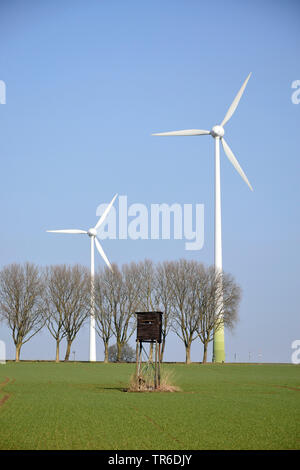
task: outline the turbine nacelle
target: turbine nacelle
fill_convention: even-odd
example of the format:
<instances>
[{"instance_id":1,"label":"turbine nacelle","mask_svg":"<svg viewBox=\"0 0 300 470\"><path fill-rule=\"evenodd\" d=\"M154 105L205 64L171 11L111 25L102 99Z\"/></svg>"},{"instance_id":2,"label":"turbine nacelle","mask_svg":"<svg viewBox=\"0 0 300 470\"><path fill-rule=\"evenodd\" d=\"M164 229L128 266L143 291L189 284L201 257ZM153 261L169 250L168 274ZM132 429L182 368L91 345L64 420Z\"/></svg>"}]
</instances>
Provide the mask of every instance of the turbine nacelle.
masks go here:
<instances>
[{"instance_id":1,"label":"turbine nacelle","mask_svg":"<svg viewBox=\"0 0 300 470\"><path fill-rule=\"evenodd\" d=\"M97 236L97 232L95 228L90 228L87 233L90 237L94 237L92 236L96 237Z\"/></svg>"},{"instance_id":2,"label":"turbine nacelle","mask_svg":"<svg viewBox=\"0 0 300 470\"><path fill-rule=\"evenodd\" d=\"M219 125L215 125L217 126L214 126L210 132L210 133L214 138L216 137L220 137L220 138L224 136L225 132L223 127Z\"/></svg>"}]
</instances>

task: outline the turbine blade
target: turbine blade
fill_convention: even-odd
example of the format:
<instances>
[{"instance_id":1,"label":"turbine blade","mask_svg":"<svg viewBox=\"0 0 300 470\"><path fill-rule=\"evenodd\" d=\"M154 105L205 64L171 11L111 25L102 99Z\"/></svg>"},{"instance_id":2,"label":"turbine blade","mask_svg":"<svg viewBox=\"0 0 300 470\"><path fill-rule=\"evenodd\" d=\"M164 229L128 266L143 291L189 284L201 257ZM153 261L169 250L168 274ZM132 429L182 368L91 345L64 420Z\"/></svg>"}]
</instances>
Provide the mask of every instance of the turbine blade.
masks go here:
<instances>
[{"instance_id":1,"label":"turbine blade","mask_svg":"<svg viewBox=\"0 0 300 470\"><path fill-rule=\"evenodd\" d=\"M94 228L96 229L102 224L110 210L115 200L118 195L119 194L115 194L115 195L112 200L109 204L105 210L97 223Z\"/></svg>"},{"instance_id":2,"label":"turbine blade","mask_svg":"<svg viewBox=\"0 0 300 470\"><path fill-rule=\"evenodd\" d=\"M78 229L67 229L63 230L47 230L47 232L59 233L63 233L80 234L87 234L87 231L82 230Z\"/></svg>"},{"instance_id":3,"label":"turbine blade","mask_svg":"<svg viewBox=\"0 0 300 470\"><path fill-rule=\"evenodd\" d=\"M232 164L236 170L240 175L252 191L253 191L253 189L244 172L238 162L232 151L226 142L224 138L221 139L224 151L227 156L229 160Z\"/></svg>"},{"instance_id":4,"label":"turbine blade","mask_svg":"<svg viewBox=\"0 0 300 470\"><path fill-rule=\"evenodd\" d=\"M183 130L167 132L159 133L155 133L151 135L155 136L189 136L206 135L210 134L210 131L206 130L194 129L189 129L187 130Z\"/></svg>"},{"instance_id":5,"label":"turbine blade","mask_svg":"<svg viewBox=\"0 0 300 470\"><path fill-rule=\"evenodd\" d=\"M221 124L222 127L227 123L234 113L236 109L244 91L249 79L250 79L251 73L250 73L243 84L233 101L226 114Z\"/></svg>"},{"instance_id":6,"label":"turbine blade","mask_svg":"<svg viewBox=\"0 0 300 470\"><path fill-rule=\"evenodd\" d=\"M112 267L108 259L105 254L103 249L100 243L96 237L95 238L95 243L98 250L98 251L111 271L112 271Z\"/></svg>"}]
</instances>

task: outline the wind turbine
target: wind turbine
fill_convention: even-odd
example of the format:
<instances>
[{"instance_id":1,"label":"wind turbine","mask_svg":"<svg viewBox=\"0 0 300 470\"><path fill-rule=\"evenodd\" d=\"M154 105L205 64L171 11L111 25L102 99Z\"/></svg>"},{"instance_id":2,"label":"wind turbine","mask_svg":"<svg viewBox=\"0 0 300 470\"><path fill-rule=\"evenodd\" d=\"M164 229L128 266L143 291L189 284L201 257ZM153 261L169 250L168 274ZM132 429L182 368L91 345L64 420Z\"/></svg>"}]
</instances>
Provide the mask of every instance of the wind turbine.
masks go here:
<instances>
[{"instance_id":1,"label":"wind turbine","mask_svg":"<svg viewBox=\"0 0 300 470\"><path fill-rule=\"evenodd\" d=\"M94 227L87 230L87 231L79 229L48 230L47 232L59 233L76 234L86 234L90 237L91 241L91 298L90 321L90 346L89 357L90 362L96 362L96 341L95 318L95 307L94 284L94 276L95 272L94 265L94 246L96 243L96 247L101 256L111 271L112 271L112 267L108 259L105 254L103 249L97 237L97 230L101 225L104 221L110 210L117 196L117 193L108 205L99 219L97 223Z\"/></svg>"},{"instance_id":2,"label":"wind turbine","mask_svg":"<svg viewBox=\"0 0 300 470\"><path fill-rule=\"evenodd\" d=\"M251 72L244 82L229 108L223 120L220 125L215 125L211 130L191 129L151 134L157 136L191 136L210 135L214 138L215 156L215 244L214 248L215 264L215 269L216 273L222 273L222 248L221 225L221 198L220 175L220 140L221 140L224 151L229 160L240 175L252 191L254 190L229 146L224 139L224 126L232 116L236 109L251 75ZM213 362L225 362L224 333L224 327L222 324L222 315L223 303L221 299L216 308L216 314L220 321L220 326L215 329L213 343Z\"/></svg>"}]
</instances>

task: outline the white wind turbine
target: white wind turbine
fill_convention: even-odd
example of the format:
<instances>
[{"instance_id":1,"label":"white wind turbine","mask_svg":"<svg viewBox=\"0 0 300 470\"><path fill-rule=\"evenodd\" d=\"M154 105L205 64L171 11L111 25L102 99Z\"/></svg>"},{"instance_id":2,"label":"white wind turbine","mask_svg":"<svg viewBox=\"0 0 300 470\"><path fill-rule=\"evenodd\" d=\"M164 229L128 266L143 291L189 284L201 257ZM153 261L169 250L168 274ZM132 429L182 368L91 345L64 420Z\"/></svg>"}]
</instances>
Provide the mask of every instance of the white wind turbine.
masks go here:
<instances>
[{"instance_id":1,"label":"white wind turbine","mask_svg":"<svg viewBox=\"0 0 300 470\"><path fill-rule=\"evenodd\" d=\"M90 346L89 357L91 362L96 362L96 341L95 318L95 309L94 286L94 276L95 272L94 265L94 244L96 244L97 249L105 262L112 272L112 267L108 259L105 254L103 249L97 237L97 230L101 225L104 221L110 210L118 194L116 194L103 213L94 227L86 231L79 229L48 230L47 232L59 233L76 234L86 234L90 237L91 241L91 299L90 322Z\"/></svg>"},{"instance_id":2,"label":"white wind turbine","mask_svg":"<svg viewBox=\"0 0 300 470\"><path fill-rule=\"evenodd\" d=\"M232 151L224 139L224 125L227 123L234 113L236 109L251 75L250 73L243 84L233 101L220 125L215 125L210 131L208 130L192 129L152 134L152 135L165 136L188 136L211 135L215 141L215 268L216 272L222 272L222 249L221 226L221 200L220 177L220 140L221 140L224 151L231 163L252 191L253 189ZM225 361L224 337L224 327L222 326L215 331L213 345L213 358L215 362L221 362ZM220 302L216 309L217 313L222 311L222 302Z\"/></svg>"}]
</instances>

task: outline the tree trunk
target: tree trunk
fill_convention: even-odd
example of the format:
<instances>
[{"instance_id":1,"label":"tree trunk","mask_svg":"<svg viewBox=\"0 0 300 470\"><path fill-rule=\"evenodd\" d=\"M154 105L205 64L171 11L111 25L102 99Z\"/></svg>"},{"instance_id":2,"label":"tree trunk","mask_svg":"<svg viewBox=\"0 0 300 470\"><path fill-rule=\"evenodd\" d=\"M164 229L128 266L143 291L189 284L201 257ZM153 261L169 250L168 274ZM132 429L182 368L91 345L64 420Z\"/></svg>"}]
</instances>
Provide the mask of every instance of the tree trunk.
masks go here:
<instances>
[{"instance_id":1,"label":"tree trunk","mask_svg":"<svg viewBox=\"0 0 300 470\"><path fill-rule=\"evenodd\" d=\"M190 364L191 363L190 354L191 345L189 343L186 347L186 364Z\"/></svg>"},{"instance_id":2,"label":"tree trunk","mask_svg":"<svg viewBox=\"0 0 300 470\"><path fill-rule=\"evenodd\" d=\"M23 343L18 343L16 346L16 357L15 362L19 362L20 358L20 352L22 344Z\"/></svg>"},{"instance_id":3,"label":"tree trunk","mask_svg":"<svg viewBox=\"0 0 300 470\"><path fill-rule=\"evenodd\" d=\"M121 362L122 349L122 345L120 341L117 341L117 362Z\"/></svg>"},{"instance_id":4,"label":"tree trunk","mask_svg":"<svg viewBox=\"0 0 300 470\"><path fill-rule=\"evenodd\" d=\"M161 345L160 358L160 362L163 362L163 358L165 349L165 341L163 338Z\"/></svg>"},{"instance_id":5,"label":"tree trunk","mask_svg":"<svg viewBox=\"0 0 300 470\"><path fill-rule=\"evenodd\" d=\"M204 348L203 353L203 359L202 363L205 364L206 364L207 360L207 356L208 342L205 341L203 344Z\"/></svg>"},{"instance_id":6,"label":"tree trunk","mask_svg":"<svg viewBox=\"0 0 300 470\"><path fill-rule=\"evenodd\" d=\"M104 350L105 355L104 359L104 363L108 363L109 362L108 349L108 342L105 342L104 344L105 352Z\"/></svg>"},{"instance_id":7,"label":"tree trunk","mask_svg":"<svg viewBox=\"0 0 300 470\"><path fill-rule=\"evenodd\" d=\"M58 364L59 360L59 349L60 343L59 339L56 339L56 361Z\"/></svg>"},{"instance_id":8,"label":"tree trunk","mask_svg":"<svg viewBox=\"0 0 300 470\"><path fill-rule=\"evenodd\" d=\"M70 360L69 359L71 348L72 340L68 340L67 343L67 347L66 351L65 358L64 360L66 361Z\"/></svg>"}]
</instances>

